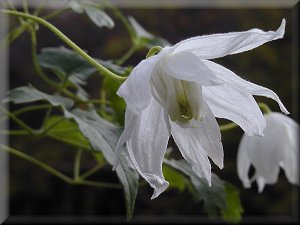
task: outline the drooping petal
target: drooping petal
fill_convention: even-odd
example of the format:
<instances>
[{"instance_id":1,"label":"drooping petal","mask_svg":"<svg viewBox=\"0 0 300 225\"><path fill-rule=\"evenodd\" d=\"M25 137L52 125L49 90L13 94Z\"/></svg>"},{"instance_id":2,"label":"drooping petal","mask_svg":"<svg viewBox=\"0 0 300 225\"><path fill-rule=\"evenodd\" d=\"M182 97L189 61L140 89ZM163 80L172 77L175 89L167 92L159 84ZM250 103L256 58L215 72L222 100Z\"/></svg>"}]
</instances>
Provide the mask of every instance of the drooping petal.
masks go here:
<instances>
[{"instance_id":1,"label":"drooping petal","mask_svg":"<svg viewBox=\"0 0 300 225\"><path fill-rule=\"evenodd\" d=\"M127 106L133 111L138 111L148 106L151 98L150 78L155 65L161 56L162 55L156 55L141 61L132 71L126 81L122 84L117 92L117 94L125 99Z\"/></svg>"},{"instance_id":2,"label":"drooping petal","mask_svg":"<svg viewBox=\"0 0 300 225\"><path fill-rule=\"evenodd\" d=\"M212 113L209 108L208 108L205 116L202 121L198 121L197 127L184 128L178 125L177 123L171 122L171 133L173 137L175 142L186 161L190 163L195 173L200 177L205 178L210 185L211 171L211 166L207 156L209 156L218 167L223 168L223 160L224 156L223 149L219 127Z\"/></svg>"},{"instance_id":3,"label":"drooping petal","mask_svg":"<svg viewBox=\"0 0 300 225\"><path fill-rule=\"evenodd\" d=\"M129 108L127 108L125 114L125 126L124 130L121 135L119 139L116 147L115 160L113 167L113 170L117 169L116 168L119 164L119 154L124 144L129 140L131 136L137 120L138 119L138 115L133 113Z\"/></svg>"},{"instance_id":4,"label":"drooping petal","mask_svg":"<svg viewBox=\"0 0 300 225\"><path fill-rule=\"evenodd\" d=\"M178 43L173 47L175 48L174 53L178 53L184 51L189 51L196 55L201 59L212 59L221 57L232 54L235 54L253 49L267 42L278 39L283 37L285 29L285 19L283 19L281 24L279 28L275 31L271 31L265 32L261 30L257 29L252 29L247 31L241 32L233 32L221 34L206 35L189 38Z\"/></svg>"},{"instance_id":5,"label":"drooping petal","mask_svg":"<svg viewBox=\"0 0 300 225\"><path fill-rule=\"evenodd\" d=\"M299 184L299 139L298 141L299 133L299 125L295 121L288 117L280 113L274 112L266 115L267 125L272 123L272 128L278 130L278 137L281 141L281 146L278 146L277 151L281 151L281 160L280 165L284 170L287 177L290 183L295 184ZM285 138L279 138L283 136Z\"/></svg>"},{"instance_id":6,"label":"drooping petal","mask_svg":"<svg viewBox=\"0 0 300 225\"><path fill-rule=\"evenodd\" d=\"M168 125L166 123L164 116L164 109L152 98L148 107L143 110L138 116L135 126L133 130L130 138L127 143L130 158L133 164L142 177L149 183L154 190L153 194L152 199L155 198L163 192L168 186L168 182L164 178L162 171L162 164L164 155L166 150L169 137Z\"/></svg>"},{"instance_id":7,"label":"drooping petal","mask_svg":"<svg viewBox=\"0 0 300 225\"><path fill-rule=\"evenodd\" d=\"M200 144L202 145L208 155L217 166L221 169L223 168L223 161L224 157L223 146L221 140L221 135L219 126L213 114L208 106L206 108L206 112L205 116L201 122L199 127L197 130Z\"/></svg>"},{"instance_id":8,"label":"drooping petal","mask_svg":"<svg viewBox=\"0 0 300 225\"><path fill-rule=\"evenodd\" d=\"M184 158L191 166L194 172L200 177L206 179L209 185L211 185L211 165L209 160L207 154L197 139L198 138L196 132L198 128L183 128L171 121L171 133L173 137L175 142Z\"/></svg>"},{"instance_id":9,"label":"drooping petal","mask_svg":"<svg viewBox=\"0 0 300 225\"><path fill-rule=\"evenodd\" d=\"M249 175L248 175L251 163L247 154L247 151L252 148L254 147L255 149L255 142L251 142L251 139L245 138L246 136L244 135L241 140L239 146L237 156L237 171L239 179L242 181L243 185L245 188L249 188L251 187L251 183L249 179Z\"/></svg>"},{"instance_id":10,"label":"drooping petal","mask_svg":"<svg viewBox=\"0 0 300 225\"><path fill-rule=\"evenodd\" d=\"M215 116L219 118L223 118L228 119L234 122L240 126L244 130L246 134L251 135L263 135L263 131L266 125L264 117L252 95L248 93L238 90L225 84L218 86L203 86L203 94L206 101Z\"/></svg>"},{"instance_id":11,"label":"drooping petal","mask_svg":"<svg viewBox=\"0 0 300 225\"><path fill-rule=\"evenodd\" d=\"M193 81L200 84L207 85L218 85L223 83L216 76L207 66L192 53L185 51L183 51L176 54L166 54L161 59L157 65L160 71L164 76L168 76L173 77L179 80L189 81Z\"/></svg>"},{"instance_id":12,"label":"drooping petal","mask_svg":"<svg viewBox=\"0 0 300 225\"><path fill-rule=\"evenodd\" d=\"M273 91L269 89L255 84L245 80L240 77L233 72L226 68L222 66L211 61L205 60L203 60L203 63L207 65L215 74L219 79L224 81L227 85L229 84L240 90L247 92L248 92L253 95L264 96L270 98L274 100L279 104L281 111L287 114L289 113L277 95Z\"/></svg>"}]
</instances>

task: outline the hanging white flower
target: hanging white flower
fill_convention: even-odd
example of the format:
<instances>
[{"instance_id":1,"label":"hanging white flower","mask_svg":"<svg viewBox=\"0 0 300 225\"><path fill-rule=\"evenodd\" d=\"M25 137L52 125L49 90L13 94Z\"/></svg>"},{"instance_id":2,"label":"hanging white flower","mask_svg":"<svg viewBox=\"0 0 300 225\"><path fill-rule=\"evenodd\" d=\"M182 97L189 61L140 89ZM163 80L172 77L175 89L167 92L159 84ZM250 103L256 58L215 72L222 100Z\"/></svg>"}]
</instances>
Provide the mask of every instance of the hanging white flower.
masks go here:
<instances>
[{"instance_id":1,"label":"hanging white flower","mask_svg":"<svg viewBox=\"0 0 300 225\"><path fill-rule=\"evenodd\" d=\"M267 125L264 131L264 137L252 136L248 136L244 135L239 146L237 158L237 171L239 177L243 183L244 187L249 188L255 179L257 183L259 192L263 191L265 184L273 184L277 182L280 167L284 170L289 182L293 184L299 184L299 144L298 146L299 125L292 119L280 113L274 112L265 115L266 123ZM251 163L255 169L254 175L250 180L248 175Z\"/></svg>"},{"instance_id":2,"label":"hanging white flower","mask_svg":"<svg viewBox=\"0 0 300 225\"><path fill-rule=\"evenodd\" d=\"M265 32L258 29L253 29L243 32L237 32L194 37L180 42L171 47L164 47L159 53L140 62L133 70L128 78L120 87L118 94L125 99L127 106L125 117L125 127L117 146L117 153L126 142L130 157L135 167L140 174L154 189L153 199L166 189L168 184L162 173L162 164L170 135L172 136L184 158L191 166L193 170L198 176L206 179L210 185L211 179L211 166L208 155L219 168L223 168L223 151L220 130L215 117L228 119L234 121L249 135L261 135L265 126L265 119L252 95L259 95L268 97L277 101L282 111L288 113L276 94L270 90L242 79L231 71L209 60L227 55L248 51L269 41L278 39L283 37L285 28L285 20L283 20L278 30Z\"/></svg>"}]
</instances>

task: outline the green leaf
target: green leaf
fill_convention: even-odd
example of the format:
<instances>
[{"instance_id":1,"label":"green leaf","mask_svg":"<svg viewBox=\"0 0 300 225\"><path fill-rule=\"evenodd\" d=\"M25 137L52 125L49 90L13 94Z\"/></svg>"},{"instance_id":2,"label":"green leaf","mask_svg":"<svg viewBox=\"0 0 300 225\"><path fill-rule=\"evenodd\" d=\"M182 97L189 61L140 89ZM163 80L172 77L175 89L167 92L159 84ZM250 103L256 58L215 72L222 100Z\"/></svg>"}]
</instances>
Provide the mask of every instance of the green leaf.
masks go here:
<instances>
[{"instance_id":1,"label":"green leaf","mask_svg":"<svg viewBox=\"0 0 300 225\"><path fill-rule=\"evenodd\" d=\"M186 189L187 185L189 182L185 176L181 173L179 171L175 170L171 167L164 164L163 167L163 173L165 178L169 183L169 187L177 189L182 192L183 191Z\"/></svg>"},{"instance_id":2,"label":"green leaf","mask_svg":"<svg viewBox=\"0 0 300 225\"><path fill-rule=\"evenodd\" d=\"M168 165L180 171L190 178L191 182L193 186L193 195L198 202L203 201L205 210L210 216L214 216L219 214L220 209L226 209L226 197L224 183L217 175L213 174L212 173L211 187L208 185L206 180L197 176L193 171L190 165L184 160L175 160L173 159L169 160L165 159L164 162Z\"/></svg>"},{"instance_id":3,"label":"green leaf","mask_svg":"<svg viewBox=\"0 0 300 225\"><path fill-rule=\"evenodd\" d=\"M80 14L83 13L84 9L81 4L77 1L75 0L71 0L73 1L68 1L68 4L71 9L75 12Z\"/></svg>"},{"instance_id":4,"label":"green leaf","mask_svg":"<svg viewBox=\"0 0 300 225\"><path fill-rule=\"evenodd\" d=\"M239 190L233 185L227 182L225 184L226 199L226 203L227 205L226 209L221 210L221 213L224 220L230 223L234 223L236 224L240 222L241 222L242 216L241 216L244 211L240 201L239 192Z\"/></svg>"},{"instance_id":5,"label":"green leaf","mask_svg":"<svg viewBox=\"0 0 300 225\"><path fill-rule=\"evenodd\" d=\"M66 143L70 144L74 146L79 147L86 150L91 150L89 143L79 130L77 124L69 120L66 119L57 124L57 125L47 132L47 136L48 136L57 140L61 140ZM45 124L46 128L51 126L61 120L64 117L58 116L53 116L48 119Z\"/></svg>"},{"instance_id":6,"label":"green leaf","mask_svg":"<svg viewBox=\"0 0 300 225\"><path fill-rule=\"evenodd\" d=\"M109 164L113 165L115 158L115 148L122 131L122 129L111 123L101 118L96 112L92 110L88 111L84 111L79 109L76 109L70 112L65 111L65 117L74 119L78 125L82 133L89 142L95 151L101 151ZM138 188L138 174L130 160L126 148L120 154L120 160L121 162L119 166L117 166L116 171L119 179L123 186L127 214L127 218L130 219L132 216L136 197Z\"/></svg>"},{"instance_id":7,"label":"green leaf","mask_svg":"<svg viewBox=\"0 0 300 225\"><path fill-rule=\"evenodd\" d=\"M99 27L106 27L110 28L110 29L114 27L114 22L111 18L111 17L107 15L104 11L92 5L85 5L84 8L86 13L89 17L94 23L95 24Z\"/></svg>"},{"instance_id":8,"label":"green leaf","mask_svg":"<svg viewBox=\"0 0 300 225\"><path fill-rule=\"evenodd\" d=\"M124 114L126 106L125 100L116 94L116 93L119 88L121 84L120 82L116 82L116 81L108 77L106 77L103 82L103 87L105 91L106 99L110 101L110 108L111 106L114 110L115 114L115 120L120 124L124 124Z\"/></svg>"},{"instance_id":9,"label":"green leaf","mask_svg":"<svg viewBox=\"0 0 300 225\"><path fill-rule=\"evenodd\" d=\"M76 1L77 0L73 0L68 2L69 7L75 12L80 14L84 12L85 11L88 16L93 22L93 23L99 27L104 27L113 28L115 24L114 23L110 16L109 16L102 10L95 5L84 2Z\"/></svg>"},{"instance_id":10,"label":"green leaf","mask_svg":"<svg viewBox=\"0 0 300 225\"><path fill-rule=\"evenodd\" d=\"M38 90L32 86L23 86L10 90L9 92L6 100L4 101L11 101L16 104L23 103L28 103L43 100L48 101L51 105L56 106L60 106L67 109L71 108L74 104L72 100L68 98L57 95L50 95L45 93Z\"/></svg>"},{"instance_id":11,"label":"green leaf","mask_svg":"<svg viewBox=\"0 0 300 225\"><path fill-rule=\"evenodd\" d=\"M92 66L85 60L75 52L62 46L60 47L51 47L42 49L42 53L38 57L39 63L42 67L50 69L54 71L57 71L64 76L77 76L81 81L87 79L90 75L96 71L96 68Z\"/></svg>"}]
</instances>

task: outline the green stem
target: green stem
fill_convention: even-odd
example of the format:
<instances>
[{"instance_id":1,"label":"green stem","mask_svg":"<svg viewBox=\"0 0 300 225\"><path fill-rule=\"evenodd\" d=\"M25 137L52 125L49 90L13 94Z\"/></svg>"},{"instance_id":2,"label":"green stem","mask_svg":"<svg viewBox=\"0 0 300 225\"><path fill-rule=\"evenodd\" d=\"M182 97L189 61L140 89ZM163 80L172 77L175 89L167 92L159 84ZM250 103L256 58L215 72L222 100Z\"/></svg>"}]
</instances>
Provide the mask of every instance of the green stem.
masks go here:
<instances>
[{"instance_id":1,"label":"green stem","mask_svg":"<svg viewBox=\"0 0 300 225\"><path fill-rule=\"evenodd\" d=\"M36 134L35 133L32 128L31 128L27 125L21 120L18 118L12 113L8 111L2 107L0 107L0 110L3 112L8 116L16 123L21 127L27 131L28 133L34 135L32 134Z\"/></svg>"},{"instance_id":2,"label":"green stem","mask_svg":"<svg viewBox=\"0 0 300 225\"><path fill-rule=\"evenodd\" d=\"M105 164L97 164L97 165L81 175L81 179L82 178L84 179L89 177L101 169L104 165Z\"/></svg>"},{"instance_id":3,"label":"green stem","mask_svg":"<svg viewBox=\"0 0 300 225\"><path fill-rule=\"evenodd\" d=\"M52 134L48 132L48 133L44 134L48 137L53 139L64 143L75 147L78 148L84 149L88 151L91 151L91 149L85 145L83 144L79 144L78 142L74 141L74 142L70 140L66 139L64 139L64 137L57 135ZM28 131L24 130L0 130L0 134L3 135L20 136L25 136L29 135ZM75 132L79 130L77 129L70 129L66 128L68 129L62 129L59 131L70 132L74 131ZM39 134L41 134L40 132ZM35 135L37 135L36 133Z\"/></svg>"},{"instance_id":4,"label":"green stem","mask_svg":"<svg viewBox=\"0 0 300 225\"><path fill-rule=\"evenodd\" d=\"M139 44L133 44L134 45L131 45L130 49L119 59L116 61L117 66L118 65L123 65L133 54L139 47Z\"/></svg>"},{"instance_id":5,"label":"green stem","mask_svg":"<svg viewBox=\"0 0 300 225\"><path fill-rule=\"evenodd\" d=\"M31 47L32 55L32 59L34 67L37 73L40 77L43 80L50 85L58 88L59 86L60 85L50 79L45 75L38 62L37 55L37 42L36 31L30 26L31 29L30 29L32 48Z\"/></svg>"},{"instance_id":6,"label":"green stem","mask_svg":"<svg viewBox=\"0 0 300 225\"><path fill-rule=\"evenodd\" d=\"M59 171L43 162L33 157L11 147L0 144L0 149L14 155L27 161L37 166L55 176L65 182L72 185L83 185L96 187L101 188L107 188L118 189L123 187L119 184L117 184L102 182L93 181L81 179L80 178L76 180L69 177L65 175Z\"/></svg>"},{"instance_id":7,"label":"green stem","mask_svg":"<svg viewBox=\"0 0 300 225\"><path fill-rule=\"evenodd\" d=\"M272 112L272 111L267 104L261 102L259 103L258 104L258 105L264 114L267 114Z\"/></svg>"},{"instance_id":8,"label":"green stem","mask_svg":"<svg viewBox=\"0 0 300 225\"><path fill-rule=\"evenodd\" d=\"M10 31L10 32L1 43L1 47L5 44L6 46L12 44L26 29L34 24L34 22L32 21L27 21L25 22L21 22L23 23L19 26ZM67 9L61 9L63 10L56 11L52 13L46 15L41 18L47 19L50 19L58 15L67 11L69 10ZM34 13L35 16L37 16L41 9L42 8L38 8Z\"/></svg>"},{"instance_id":9,"label":"green stem","mask_svg":"<svg viewBox=\"0 0 300 225\"><path fill-rule=\"evenodd\" d=\"M43 129L44 130L40 133L44 135L46 134L56 126L65 120L66 119L62 117L62 118L58 120L49 126ZM48 118L50 117L48 115L47 119L44 120L44 126L45 124L46 123Z\"/></svg>"},{"instance_id":10,"label":"green stem","mask_svg":"<svg viewBox=\"0 0 300 225\"><path fill-rule=\"evenodd\" d=\"M128 21L127 19L120 10L108 1L106 1L105 0L104 5L108 8L113 12L115 16L119 18L125 27L129 34L130 38L133 44L137 37L136 34L133 29L131 25Z\"/></svg>"},{"instance_id":11,"label":"green stem","mask_svg":"<svg viewBox=\"0 0 300 225\"><path fill-rule=\"evenodd\" d=\"M147 52L146 58L148 58L156 54L162 50L162 47L158 46L155 46L151 48L148 53Z\"/></svg>"},{"instance_id":12,"label":"green stem","mask_svg":"<svg viewBox=\"0 0 300 225\"><path fill-rule=\"evenodd\" d=\"M119 80L122 81L126 80L126 77L122 77L115 74L100 64L94 59L90 56L72 41L59 30L54 26L45 20L41 18L28 14L20 12L17 12L9 10L0 10L4 13L15 16L22 17L33 20L43 25L58 36L58 37L70 47L80 55L92 65L100 72L105 76L109 77L115 80Z\"/></svg>"},{"instance_id":13,"label":"green stem","mask_svg":"<svg viewBox=\"0 0 300 225\"><path fill-rule=\"evenodd\" d=\"M0 148L5 151L16 156L25 160L45 170L51 174L68 183L72 183L72 179L66 176L57 170L44 163L37 159L24 153L20 151L4 145L0 144Z\"/></svg>"},{"instance_id":14,"label":"green stem","mask_svg":"<svg viewBox=\"0 0 300 225\"><path fill-rule=\"evenodd\" d=\"M119 189L123 188L122 187L122 185L120 184L107 183L103 182L99 182L95 181L87 180L82 179L81 181L80 179L75 183L79 184L89 186L101 188Z\"/></svg>"},{"instance_id":15,"label":"green stem","mask_svg":"<svg viewBox=\"0 0 300 225\"><path fill-rule=\"evenodd\" d=\"M235 128L239 126L238 125L232 122L224 125L220 125L220 131L227 131Z\"/></svg>"},{"instance_id":16,"label":"green stem","mask_svg":"<svg viewBox=\"0 0 300 225\"><path fill-rule=\"evenodd\" d=\"M38 105L28 106L20 109L13 112L11 113L14 114L16 116L17 116L24 113L32 111L46 109L50 107L50 105L48 104L44 104L42 105ZM3 121L8 117L4 116L6 117L1 117L0 120L1 123Z\"/></svg>"},{"instance_id":17,"label":"green stem","mask_svg":"<svg viewBox=\"0 0 300 225\"><path fill-rule=\"evenodd\" d=\"M82 149L78 149L76 155L75 154L74 169L74 180L78 180L80 177L80 165L81 161Z\"/></svg>"}]
</instances>

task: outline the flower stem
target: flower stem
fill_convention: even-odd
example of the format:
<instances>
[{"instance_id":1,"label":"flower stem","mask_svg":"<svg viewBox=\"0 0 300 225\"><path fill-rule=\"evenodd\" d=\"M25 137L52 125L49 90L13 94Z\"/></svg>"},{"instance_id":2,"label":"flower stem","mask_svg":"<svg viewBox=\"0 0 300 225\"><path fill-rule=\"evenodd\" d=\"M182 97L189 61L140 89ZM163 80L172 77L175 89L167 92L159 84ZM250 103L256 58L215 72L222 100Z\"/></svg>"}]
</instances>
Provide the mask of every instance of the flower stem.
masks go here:
<instances>
[{"instance_id":1,"label":"flower stem","mask_svg":"<svg viewBox=\"0 0 300 225\"><path fill-rule=\"evenodd\" d=\"M72 185L83 185L96 187L101 188L106 188L119 189L123 187L119 184L110 183L86 180L79 177L77 179L73 179L65 175L59 171L45 163L31 156L13 148L0 144L0 150L7 152L25 160L37 166L55 176L65 182Z\"/></svg>"},{"instance_id":2,"label":"flower stem","mask_svg":"<svg viewBox=\"0 0 300 225\"><path fill-rule=\"evenodd\" d=\"M130 49L119 59L116 61L117 66L118 65L123 65L133 54L139 47L139 45L137 44L133 44L134 45L131 45Z\"/></svg>"},{"instance_id":3,"label":"flower stem","mask_svg":"<svg viewBox=\"0 0 300 225\"><path fill-rule=\"evenodd\" d=\"M34 135L32 134L36 134L35 133L32 128L31 128L27 125L21 120L18 118L12 113L8 111L2 107L0 107L0 110L3 112L8 116L16 123L21 127L27 131L28 133Z\"/></svg>"},{"instance_id":4,"label":"flower stem","mask_svg":"<svg viewBox=\"0 0 300 225\"><path fill-rule=\"evenodd\" d=\"M238 125L232 122L231 123L225 124L224 125L220 125L220 131L227 131L235 128L239 126Z\"/></svg>"},{"instance_id":5,"label":"flower stem","mask_svg":"<svg viewBox=\"0 0 300 225\"><path fill-rule=\"evenodd\" d=\"M126 77L119 76L115 74L100 64L94 59L90 56L77 45L59 30L54 26L45 20L41 18L28 14L25 13L8 10L0 10L4 13L11 15L25 18L30 19L45 26L46 27L54 33L64 42L71 48L84 58L86 60L105 76L109 77L115 80L119 80L122 81L126 80Z\"/></svg>"},{"instance_id":6,"label":"flower stem","mask_svg":"<svg viewBox=\"0 0 300 225\"><path fill-rule=\"evenodd\" d=\"M267 114L272 112L272 111L267 104L261 102L259 103L258 104L258 105L264 114Z\"/></svg>"},{"instance_id":7,"label":"flower stem","mask_svg":"<svg viewBox=\"0 0 300 225\"><path fill-rule=\"evenodd\" d=\"M80 175L80 165L81 161L82 149L78 149L76 155L75 154L74 169L74 179L77 180L79 179Z\"/></svg>"},{"instance_id":8,"label":"flower stem","mask_svg":"<svg viewBox=\"0 0 300 225\"><path fill-rule=\"evenodd\" d=\"M152 47L149 51L146 56L146 58L148 58L154 55L162 50L162 47L158 46L153 46L155 47Z\"/></svg>"},{"instance_id":9,"label":"flower stem","mask_svg":"<svg viewBox=\"0 0 300 225\"><path fill-rule=\"evenodd\" d=\"M85 179L86 178L90 177L92 175L96 172L100 170L104 165L105 164L98 164L86 172L81 175L81 178Z\"/></svg>"},{"instance_id":10,"label":"flower stem","mask_svg":"<svg viewBox=\"0 0 300 225\"><path fill-rule=\"evenodd\" d=\"M66 176L57 170L44 163L37 159L24 153L20 151L4 145L0 144L0 149L1 149L7 152L25 160L45 170L51 174L68 183L72 183L72 179Z\"/></svg>"}]
</instances>

